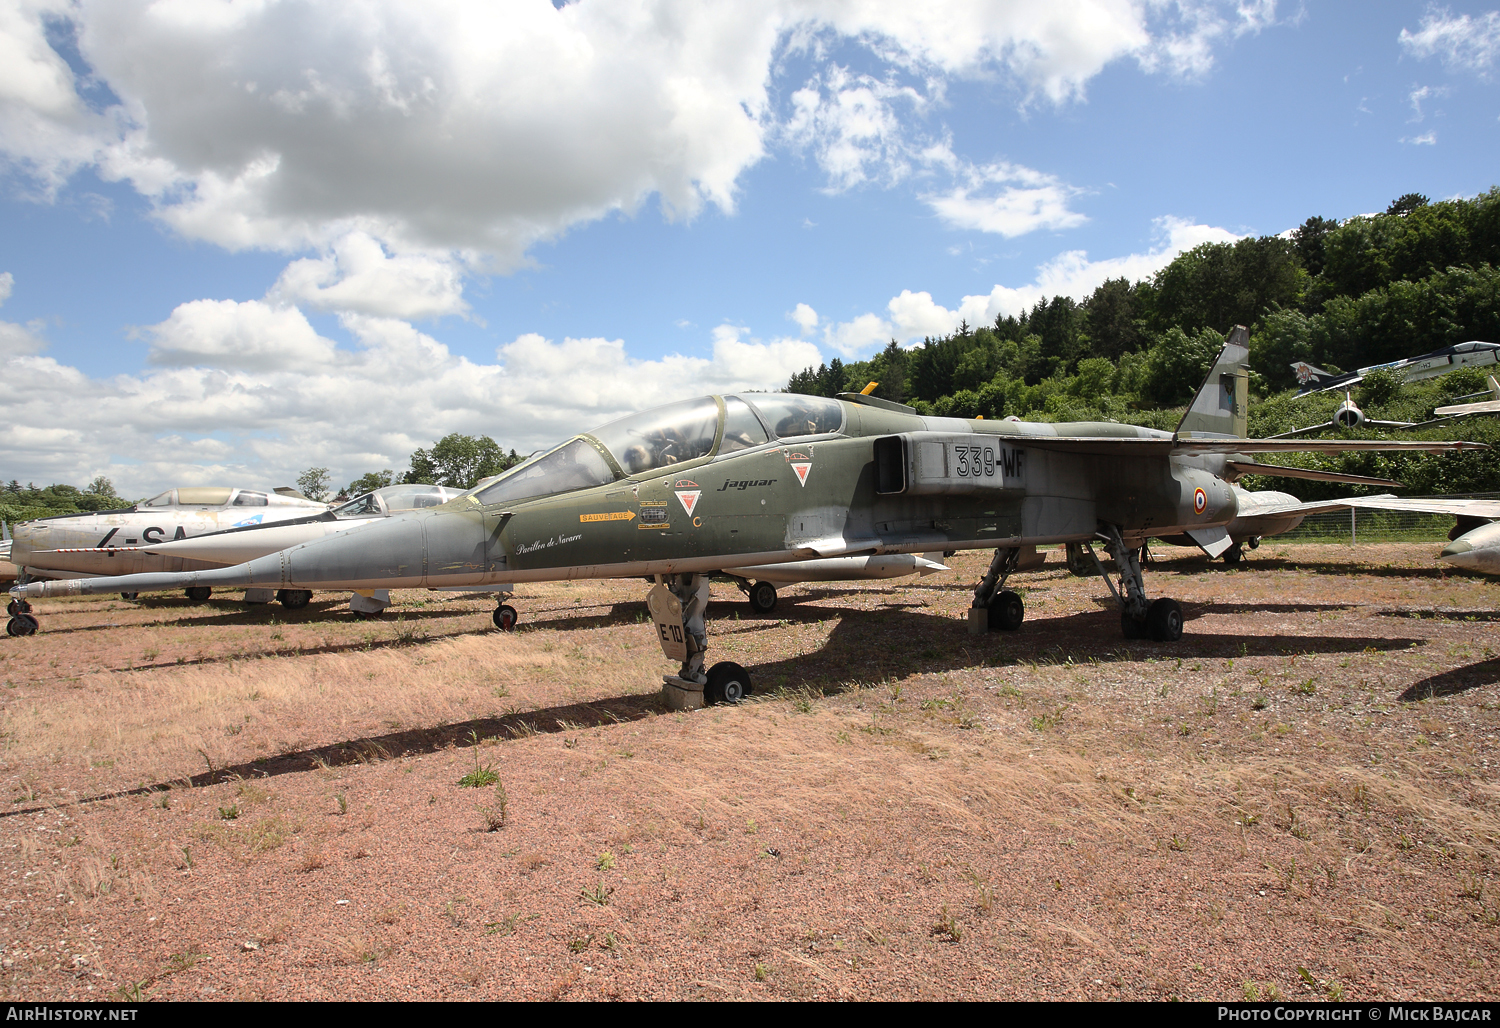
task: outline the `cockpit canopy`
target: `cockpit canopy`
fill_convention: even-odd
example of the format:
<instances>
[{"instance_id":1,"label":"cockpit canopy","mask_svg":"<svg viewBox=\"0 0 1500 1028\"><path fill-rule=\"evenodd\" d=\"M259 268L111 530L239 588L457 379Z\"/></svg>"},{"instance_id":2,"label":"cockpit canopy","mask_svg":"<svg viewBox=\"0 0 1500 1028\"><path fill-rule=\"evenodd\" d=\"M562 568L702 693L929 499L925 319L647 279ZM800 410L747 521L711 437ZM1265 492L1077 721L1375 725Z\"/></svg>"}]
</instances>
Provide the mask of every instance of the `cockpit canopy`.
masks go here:
<instances>
[{"instance_id":1,"label":"cockpit canopy","mask_svg":"<svg viewBox=\"0 0 1500 1028\"><path fill-rule=\"evenodd\" d=\"M710 456L722 456L777 440L786 440L837 432L843 427L844 411L840 401L819 397L779 393L695 398L629 415L571 440L478 487L472 494L484 506L516 502L606 484L622 476L635 477Z\"/></svg>"},{"instance_id":2,"label":"cockpit canopy","mask_svg":"<svg viewBox=\"0 0 1500 1028\"><path fill-rule=\"evenodd\" d=\"M284 496L279 494L225 487L183 487L169 490L138 504L139 508L194 507L238 507L293 506L322 507L320 503L298 496Z\"/></svg>"},{"instance_id":3,"label":"cockpit canopy","mask_svg":"<svg viewBox=\"0 0 1500 1028\"><path fill-rule=\"evenodd\" d=\"M338 519L381 517L401 512L438 506L460 495L460 491L444 487L418 484L405 484L386 487L355 497L331 511Z\"/></svg>"}]
</instances>

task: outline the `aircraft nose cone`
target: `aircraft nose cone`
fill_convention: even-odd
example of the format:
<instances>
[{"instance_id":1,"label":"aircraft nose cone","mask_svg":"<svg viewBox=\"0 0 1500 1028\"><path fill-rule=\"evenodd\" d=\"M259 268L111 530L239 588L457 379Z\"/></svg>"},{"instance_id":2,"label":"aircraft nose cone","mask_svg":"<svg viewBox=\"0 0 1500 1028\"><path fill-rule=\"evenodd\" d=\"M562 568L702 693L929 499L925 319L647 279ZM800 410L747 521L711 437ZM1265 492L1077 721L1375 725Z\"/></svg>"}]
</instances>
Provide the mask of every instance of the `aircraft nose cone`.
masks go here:
<instances>
[{"instance_id":1,"label":"aircraft nose cone","mask_svg":"<svg viewBox=\"0 0 1500 1028\"><path fill-rule=\"evenodd\" d=\"M1474 547L1470 541L1460 538L1449 543L1440 553L1439 559L1461 567L1471 566L1475 562Z\"/></svg>"},{"instance_id":2,"label":"aircraft nose cone","mask_svg":"<svg viewBox=\"0 0 1500 1028\"><path fill-rule=\"evenodd\" d=\"M413 587L420 584L424 573L425 556L422 521L414 516L397 516L318 540L251 562L250 567L278 564L281 581L286 585L307 588L362 588L373 581L377 587Z\"/></svg>"}]
</instances>

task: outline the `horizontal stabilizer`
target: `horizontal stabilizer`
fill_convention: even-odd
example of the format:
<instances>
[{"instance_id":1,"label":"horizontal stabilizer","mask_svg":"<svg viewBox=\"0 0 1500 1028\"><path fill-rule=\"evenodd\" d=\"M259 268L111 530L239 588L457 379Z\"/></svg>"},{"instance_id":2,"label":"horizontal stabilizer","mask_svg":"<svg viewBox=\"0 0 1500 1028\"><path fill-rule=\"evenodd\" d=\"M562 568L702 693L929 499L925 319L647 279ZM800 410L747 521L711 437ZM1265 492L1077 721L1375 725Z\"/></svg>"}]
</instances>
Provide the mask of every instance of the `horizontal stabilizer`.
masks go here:
<instances>
[{"instance_id":1,"label":"horizontal stabilizer","mask_svg":"<svg viewBox=\"0 0 1500 1028\"><path fill-rule=\"evenodd\" d=\"M1253 474L1320 481L1328 481L1364 485L1375 485L1391 487L1399 487L1403 483L1393 480L1369 476L1364 476L1251 462L1227 461L1225 467L1241 474Z\"/></svg>"}]
</instances>

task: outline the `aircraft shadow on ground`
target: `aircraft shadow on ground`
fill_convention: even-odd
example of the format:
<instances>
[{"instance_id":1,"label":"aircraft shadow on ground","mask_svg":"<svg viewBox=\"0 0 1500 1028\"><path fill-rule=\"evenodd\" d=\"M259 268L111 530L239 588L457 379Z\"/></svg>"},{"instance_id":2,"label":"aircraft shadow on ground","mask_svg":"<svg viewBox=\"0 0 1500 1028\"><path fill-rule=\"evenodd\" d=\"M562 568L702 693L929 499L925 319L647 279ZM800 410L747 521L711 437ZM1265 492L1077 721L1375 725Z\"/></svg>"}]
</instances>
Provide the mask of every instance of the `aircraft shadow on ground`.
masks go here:
<instances>
[{"instance_id":1,"label":"aircraft shadow on ground","mask_svg":"<svg viewBox=\"0 0 1500 1028\"><path fill-rule=\"evenodd\" d=\"M1500 681L1500 658L1495 658L1434 675L1413 684L1399 695L1398 699L1405 702L1414 702L1461 693L1472 689L1495 684Z\"/></svg>"},{"instance_id":2,"label":"aircraft shadow on ground","mask_svg":"<svg viewBox=\"0 0 1500 1028\"><path fill-rule=\"evenodd\" d=\"M1293 613L1316 613L1352 610L1357 605L1346 603L1311 603L1306 602L1285 604L1269 603L1246 604L1230 603L1214 603L1210 605L1184 604L1185 612L1192 610L1198 613L1189 616L1201 616L1205 614L1231 614L1264 613L1276 614Z\"/></svg>"},{"instance_id":3,"label":"aircraft shadow on ground","mask_svg":"<svg viewBox=\"0 0 1500 1028\"><path fill-rule=\"evenodd\" d=\"M945 672L982 666L999 667L1041 663L1072 664L1127 662L1150 658L1161 660L1281 656L1326 653L1405 650L1421 640L1411 638L1339 637L1222 634L1188 632L1176 643L1123 639L1117 611L1093 611L1027 620L1019 631L968 635L966 622L948 616L910 611L841 610L827 613L839 619L825 645L815 652L748 667L757 688L814 688L826 692L843 688L851 681L874 682L920 673ZM1188 620L1222 610L1218 605L1188 605L1183 612ZM1159 673L1170 676L1174 669L1164 665Z\"/></svg>"},{"instance_id":4,"label":"aircraft shadow on ground","mask_svg":"<svg viewBox=\"0 0 1500 1028\"><path fill-rule=\"evenodd\" d=\"M1493 622L1500 621L1500 611L1492 610L1477 610L1430 608L1391 608L1378 611L1379 616L1420 620L1435 620L1459 622Z\"/></svg>"},{"instance_id":5,"label":"aircraft shadow on ground","mask_svg":"<svg viewBox=\"0 0 1500 1028\"><path fill-rule=\"evenodd\" d=\"M1158 658L1161 677L1173 675L1175 659L1235 658L1406 649L1419 640L1354 637L1257 636L1188 634L1173 644L1120 638L1118 616L1101 611L1028 621L1018 632L968 636L965 622L947 616L913 611L825 610L825 619L837 618L828 640L816 651L748 665L756 696L809 691L831 696L860 684L873 684L913 674L1032 664L1081 665ZM524 738L639 720L666 710L658 693L620 696L394 732L208 769L195 775L78 799L79 804L149 794L172 788L207 786L227 781L303 773L320 767L379 762L402 756L473 745L479 740ZM1466 670L1479 674L1474 684L1484 684L1484 675L1500 676L1500 658ZM1473 685L1447 686L1453 672L1426 680L1437 695ZM0 811L0 818L35 812L37 806ZM364 648L356 645L299 651L305 653ZM770 622L746 625L753 632L776 625Z\"/></svg>"},{"instance_id":6,"label":"aircraft shadow on ground","mask_svg":"<svg viewBox=\"0 0 1500 1028\"><path fill-rule=\"evenodd\" d=\"M200 773L119 791L78 798L80 804L159 793L171 789L203 787L230 781L270 778L313 771L319 768L365 763L371 764L406 756L476 745L479 741L514 739L586 729L638 720L666 709L658 694L619 696L586 703L571 704L480 718L452 724L393 732L219 767L212 766ZM0 819L35 812L39 806L0 811Z\"/></svg>"},{"instance_id":7,"label":"aircraft shadow on ground","mask_svg":"<svg viewBox=\"0 0 1500 1028\"><path fill-rule=\"evenodd\" d=\"M1436 564L1426 567L1402 567L1367 564L1354 558L1346 562L1322 561L1303 561L1273 558L1263 558L1233 566L1204 564L1203 570L1214 567L1227 571L1253 572L1266 570L1299 571L1346 576L1352 573L1364 576L1426 579L1435 581L1450 578L1484 578L1477 573L1471 574L1451 566ZM1162 570L1148 565L1147 575L1153 570Z\"/></svg>"},{"instance_id":8,"label":"aircraft shadow on ground","mask_svg":"<svg viewBox=\"0 0 1500 1028\"><path fill-rule=\"evenodd\" d=\"M269 608L234 609L239 605L214 606L210 603L171 605L186 607L182 616L157 622L128 625L120 623L105 623L59 628L48 628L49 612L40 612L44 633L60 635L132 628L185 628L200 627L347 624L391 625L402 621L413 623L450 620L472 616L480 611L460 611L456 610L426 611L421 608L392 608L377 617L364 621L356 618L344 603L315 603L296 611L275 606ZM169 605L152 605L152 609L163 609Z\"/></svg>"}]
</instances>

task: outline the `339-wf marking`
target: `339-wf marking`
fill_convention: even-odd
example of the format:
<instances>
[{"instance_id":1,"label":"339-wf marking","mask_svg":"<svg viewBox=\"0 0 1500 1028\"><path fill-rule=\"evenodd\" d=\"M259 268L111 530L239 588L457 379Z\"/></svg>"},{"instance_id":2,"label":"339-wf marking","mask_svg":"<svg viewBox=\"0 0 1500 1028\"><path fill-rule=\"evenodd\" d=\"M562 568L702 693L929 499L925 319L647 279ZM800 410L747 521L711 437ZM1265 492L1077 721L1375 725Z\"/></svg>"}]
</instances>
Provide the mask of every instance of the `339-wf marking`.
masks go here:
<instances>
[{"instance_id":1,"label":"339-wf marking","mask_svg":"<svg viewBox=\"0 0 1500 1028\"><path fill-rule=\"evenodd\" d=\"M1003 447L988 445L954 445L953 475L964 478L993 477L998 473L1005 478L1018 477L1022 474L1024 451L1018 449Z\"/></svg>"}]
</instances>

